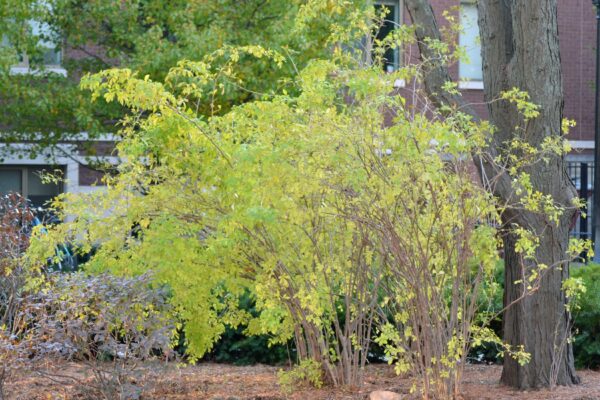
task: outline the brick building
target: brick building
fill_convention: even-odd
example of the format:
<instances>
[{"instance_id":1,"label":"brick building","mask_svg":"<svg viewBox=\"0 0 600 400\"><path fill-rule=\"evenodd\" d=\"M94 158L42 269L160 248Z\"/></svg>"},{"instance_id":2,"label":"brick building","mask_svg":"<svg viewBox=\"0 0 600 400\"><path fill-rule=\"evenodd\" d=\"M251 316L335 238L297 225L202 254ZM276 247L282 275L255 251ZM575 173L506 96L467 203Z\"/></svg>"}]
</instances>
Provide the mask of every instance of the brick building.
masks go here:
<instances>
[{"instance_id":1,"label":"brick building","mask_svg":"<svg viewBox=\"0 0 600 400\"><path fill-rule=\"evenodd\" d=\"M564 116L577 122L577 126L571 130L569 137L574 151L569 157L586 160L592 160L594 133L594 108L596 25L596 12L590 0L571 0L567 1L558 1L558 17L565 103ZM460 18L463 30L458 42L465 48L470 61L451 66L450 73L457 80L465 98L471 103L479 114L485 117L487 113L483 93L482 70L477 22L476 0L431 0L439 24L444 25L445 21L442 15L444 10L450 10L454 7L461 6ZM380 3L397 7L400 11L398 17L400 22L410 24L410 16L401 6L402 0L396 1L385 0Z\"/></svg>"},{"instance_id":2,"label":"brick building","mask_svg":"<svg viewBox=\"0 0 600 400\"><path fill-rule=\"evenodd\" d=\"M576 121L577 125L571 132L569 137L574 151L568 156L571 161L588 162L593 161L594 115L595 45L596 26L595 11L590 0L560 0L558 16L565 100L565 117ZM0 193L10 190L22 191L37 204L61 191L82 192L93 190L101 175L86 166L87 158L80 144L87 136L83 133L71 141L58 144L62 150L57 157L55 153L41 154L33 159L9 153L5 155L0 167ZM459 40L460 44L465 47L471 63L462 62L451 67L451 74L457 80L465 98L472 103L478 112L485 117L487 112L483 97L483 86L475 0L431 0L440 24L444 25L443 10L453 9L457 13L457 6L461 5L460 18L464 28ZM390 9L388 17L391 21L383 27L381 34L385 34L397 24L410 23L410 17L403 7L402 0L374 0L377 5L384 5ZM79 52L56 48L48 43L48 52L43 56L49 70L55 73L66 75L66 70L60 66L64 60L81 56ZM54 167L62 169L67 181L62 185L46 185L40 182L36 171L49 168L50 158ZM102 159L117 163L118 159L111 151L113 137L105 135L93 145ZM391 70L406 61L406 54L397 51L386 54L388 61L386 68ZM20 64L12 68L13 74L30 73L27 57L23 57ZM580 172L574 172L575 183L580 189L582 177ZM39 23L34 29L43 30ZM79 79L75 75L66 79ZM588 179L591 183L591 173Z\"/></svg>"}]
</instances>

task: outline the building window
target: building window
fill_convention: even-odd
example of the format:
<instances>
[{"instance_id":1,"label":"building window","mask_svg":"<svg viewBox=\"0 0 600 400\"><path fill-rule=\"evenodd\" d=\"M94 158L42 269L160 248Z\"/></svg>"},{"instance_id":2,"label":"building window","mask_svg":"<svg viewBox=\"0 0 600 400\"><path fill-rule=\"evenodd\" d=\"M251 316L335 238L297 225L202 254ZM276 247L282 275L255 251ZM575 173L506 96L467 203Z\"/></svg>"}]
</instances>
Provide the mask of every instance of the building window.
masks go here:
<instances>
[{"instance_id":1,"label":"building window","mask_svg":"<svg viewBox=\"0 0 600 400\"><path fill-rule=\"evenodd\" d=\"M51 182L44 182L41 177L42 173L56 170L57 169L49 166L45 168L42 166L2 166L0 169L0 196L12 192L17 192L28 199L34 208L43 207L47 202L55 197L62 192L62 184Z\"/></svg>"},{"instance_id":2,"label":"building window","mask_svg":"<svg viewBox=\"0 0 600 400\"><path fill-rule=\"evenodd\" d=\"M62 52L59 46L55 44L59 41L52 32L48 24L35 21L30 21L31 30L33 35L39 38L38 45L41 51L40 54L35 57L35 59L31 59L31 61L49 67L60 67L62 63Z\"/></svg>"},{"instance_id":3,"label":"building window","mask_svg":"<svg viewBox=\"0 0 600 400\"><path fill-rule=\"evenodd\" d=\"M482 68L481 47L479 38L479 34L477 6L474 1L462 1L461 5L460 20L462 29L459 36L459 44L465 51L467 59L459 61L459 77L461 82L465 82L467 87L469 82L477 84L482 82L483 78L482 73Z\"/></svg>"},{"instance_id":4,"label":"building window","mask_svg":"<svg viewBox=\"0 0 600 400\"><path fill-rule=\"evenodd\" d=\"M38 44L36 54L20 53L18 63L11 68L11 72L17 74L37 72L39 67L43 67L44 70L61 74L66 76L66 72L62 66L62 48L56 44L60 41L52 31L47 23L30 20L28 23L31 34L38 39ZM1 41L0 45L8 46L12 43L4 36Z\"/></svg>"},{"instance_id":5,"label":"building window","mask_svg":"<svg viewBox=\"0 0 600 400\"><path fill-rule=\"evenodd\" d=\"M400 0L379 0L375 2L374 7L377 15L379 15L385 6L387 13L376 37L377 40L382 40L395 30L401 24L401 5ZM386 72L392 72L398 69L400 64L400 52L398 48L393 49L387 49L383 56L383 67Z\"/></svg>"},{"instance_id":6,"label":"building window","mask_svg":"<svg viewBox=\"0 0 600 400\"><path fill-rule=\"evenodd\" d=\"M593 180L594 170L594 161L592 156L581 154L568 154L566 158L567 173L574 185L577 191L579 199L583 201L585 205L575 220L571 222L571 235L581 239L591 239L592 233L594 184ZM586 147L578 147L581 149Z\"/></svg>"}]
</instances>

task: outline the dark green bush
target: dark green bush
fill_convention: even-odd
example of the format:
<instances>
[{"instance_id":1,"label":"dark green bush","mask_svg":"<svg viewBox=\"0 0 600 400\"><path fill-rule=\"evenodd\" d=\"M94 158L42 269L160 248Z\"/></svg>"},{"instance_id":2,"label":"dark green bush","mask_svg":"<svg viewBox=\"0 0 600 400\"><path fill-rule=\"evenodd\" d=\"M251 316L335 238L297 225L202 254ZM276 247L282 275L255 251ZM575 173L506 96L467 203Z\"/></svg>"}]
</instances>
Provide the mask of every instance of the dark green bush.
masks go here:
<instances>
[{"instance_id":1,"label":"dark green bush","mask_svg":"<svg viewBox=\"0 0 600 400\"><path fill-rule=\"evenodd\" d=\"M574 354L577 367L582 368L600 368L600 264L590 264L588 265L571 267L571 276L582 279L586 287L586 292L582 294L578 302L579 307L573 314ZM481 346L472 348L468 358L473 362L498 362L502 360L498 356L499 349L493 344L485 343ZM496 312L502 310L502 296L504 280L504 265L499 265L496 272L496 281L502 286L494 294L489 311ZM501 318L492 322L491 327L501 338ZM484 295L488 292L484 289Z\"/></svg>"},{"instance_id":2,"label":"dark green bush","mask_svg":"<svg viewBox=\"0 0 600 400\"><path fill-rule=\"evenodd\" d=\"M295 358L291 342L289 345L289 354L287 346L279 345L274 345L270 347L268 342L269 338L265 335L255 336L249 336L245 335L242 328L235 329L228 327L209 355L204 359L218 362L231 363L237 365L265 364L274 365L282 364L286 362L290 359L294 360Z\"/></svg>"},{"instance_id":3,"label":"dark green bush","mask_svg":"<svg viewBox=\"0 0 600 400\"><path fill-rule=\"evenodd\" d=\"M574 327L575 335L574 347L576 360L578 367L600 367L600 265L591 264L587 266L572 268L572 276L583 278L587 291L582 296L580 305L581 309L574 314ZM244 332L244 327L233 328L229 327L204 360L245 365L260 363L269 364L281 364L290 360L294 363L296 354L291 342L287 345L268 346L268 336L247 336ZM496 267L494 282L500 285L493 289L487 281L480 302L480 310L489 313L498 313L503 307L504 264L501 260ZM469 361L475 363L498 363L503 360L498 354L501 349L494 343L484 343L480 346L474 347L470 350ZM369 362L381 362L384 358L383 350L375 343L371 343ZM244 309L250 313L255 313L254 306L251 297L247 296L241 300ZM501 337L502 320L500 315L488 325Z\"/></svg>"},{"instance_id":4,"label":"dark green bush","mask_svg":"<svg viewBox=\"0 0 600 400\"><path fill-rule=\"evenodd\" d=\"M585 284L586 290L582 295L578 303L579 309L574 312L574 354L577 367L596 368L600 367L600 264L590 264L585 266L575 267L571 269L571 276L581 278Z\"/></svg>"},{"instance_id":5,"label":"dark green bush","mask_svg":"<svg viewBox=\"0 0 600 400\"><path fill-rule=\"evenodd\" d=\"M504 276L504 260L499 260L495 268L493 281L485 281L479 300L478 316L476 318L476 322L488 319L490 315L496 315L502 310L503 306ZM484 342L481 345L472 347L469 352L468 360L473 363L483 363L487 364L494 363L498 363L503 360L499 355L500 349L498 345L494 343ZM486 325L493 330L498 337L502 337L502 315L500 314Z\"/></svg>"},{"instance_id":6,"label":"dark green bush","mask_svg":"<svg viewBox=\"0 0 600 400\"><path fill-rule=\"evenodd\" d=\"M200 360L241 365L265 364L270 365L278 365L297 362L297 356L293 340L284 345L280 344L269 346L269 335L258 335L248 336L245 332L246 326L234 328L227 326L225 331L221 337L214 345L212 350ZM372 341L369 350L369 362L374 363L385 362L383 348ZM240 308L254 316L258 316L252 298L247 294L240 299ZM179 343L174 350L183 357L186 349L184 329L178 332ZM378 333L374 329L373 336Z\"/></svg>"},{"instance_id":7,"label":"dark green bush","mask_svg":"<svg viewBox=\"0 0 600 400\"><path fill-rule=\"evenodd\" d=\"M249 336L244 333L246 327L236 327L238 328L227 327L225 332L214 346L211 352L202 359L205 361L211 361L236 364L237 365L249 365L259 363L273 365L282 364L290 360L295 361L295 352L292 341L285 345L275 345L269 346L269 337L266 335ZM255 316L257 315L254 305L254 302L248 294L240 299L240 308Z\"/></svg>"}]
</instances>

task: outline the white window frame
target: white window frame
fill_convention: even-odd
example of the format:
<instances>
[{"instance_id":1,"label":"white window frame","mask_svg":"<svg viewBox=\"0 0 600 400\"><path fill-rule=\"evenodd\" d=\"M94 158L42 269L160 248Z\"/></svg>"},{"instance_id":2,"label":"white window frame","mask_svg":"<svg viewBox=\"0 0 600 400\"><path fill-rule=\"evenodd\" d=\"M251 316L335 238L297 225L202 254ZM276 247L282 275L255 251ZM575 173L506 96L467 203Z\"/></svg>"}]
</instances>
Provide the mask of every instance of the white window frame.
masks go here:
<instances>
[{"instance_id":1,"label":"white window frame","mask_svg":"<svg viewBox=\"0 0 600 400\"><path fill-rule=\"evenodd\" d=\"M460 74L460 63L463 62L459 60L459 73L458 71L459 77L458 88L468 90L480 90L484 89L483 75L481 80L477 79L464 79ZM460 6L461 8L467 5L471 5L476 6L478 0L460 0ZM462 9L459 14L459 18L461 17ZM480 50L481 52L481 44L479 44Z\"/></svg>"},{"instance_id":2,"label":"white window frame","mask_svg":"<svg viewBox=\"0 0 600 400\"><path fill-rule=\"evenodd\" d=\"M67 78L67 73L66 69L60 66L45 66L42 70L38 69L32 69L25 65L25 66L20 64L10 68L10 75L24 75L28 74L35 75L42 75L48 72L54 73L62 76Z\"/></svg>"},{"instance_id":3,"label":"white window frame","mask_svg":"<svg viewBox=\"0 0 600 400\"><path fill-rule=\"evenodd\" d=\"M593 149L595 148L595 144L594 140L569 140L570 147L574 150L586 150Z\"/></svg>"}]
</instances>

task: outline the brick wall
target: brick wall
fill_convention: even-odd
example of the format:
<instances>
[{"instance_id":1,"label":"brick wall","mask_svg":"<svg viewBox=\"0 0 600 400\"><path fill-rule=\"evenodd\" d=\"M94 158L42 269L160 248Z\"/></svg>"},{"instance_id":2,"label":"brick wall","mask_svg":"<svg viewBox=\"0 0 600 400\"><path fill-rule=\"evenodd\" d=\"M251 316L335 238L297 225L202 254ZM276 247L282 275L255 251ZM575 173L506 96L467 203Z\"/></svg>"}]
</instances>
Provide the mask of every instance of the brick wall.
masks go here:
<instances>
[{"instance_id":1,"label":"brick wall","mask_svg":"<svg viewBox=\"0 0 600 400\"><path fill-rule=\"evenodd\" d=\"M96 185L103 186L104 184L103 180L104 174L103 172L92 169L80 164L78 174L79 186L91 186Z\"/></svg>"},{"instance_id":2,"label":"brick wall","mask_svg":"<svg viewBox=\"0 0 600 400\"><path fill-rule=\"evenodd\" d=\"M82 141L77 143L77 154L81 156L98 156L102 157L113 156L118 156L118 153L115 148L116 144L114 141L107 141L97 140L99 141L87 142Z\"/></svg>"},{"instance_id":3,"label":"brick wall","mask_svg":"<svg viewBox=\"0 0 600 400\"><path fill-rule=\"evenodd\" d=\"M577 126L571 130L570 140L594 140L594 104L596 27L595 10L590 0L558 0L558 17L565 102L564 114L567 118L576 120ZM463 90L463 95L469 102L474 103L474 107L482 117L487 118L487 110L485 105L475 104L483 102L483 90ZM443 10L448 10L460 4L460 0L430 0L435 12L440 26L444 26L445 22L442 14ZM450 74L456 79L458 73L458 66L454 65L450 67ZM406 9L403 16L405 23L410 24L410 18ZM414 48L410 50L413 56L417 53Z\"/></svg>"},{"instance_id":4,"label":"brick wall","mask_svg":"<svg viewBox=\"0 0 600 400\"><path fill-rule=\"evenodd\" d=\"M564 91L565 97L565 117L576 120L578 126L572 130L570 138L574 140L594 140L594 108L595 100L594 96L595 82L596 13L591 0L558 0L559 10L558 16Z\"/></svg>"}]
</instances>

